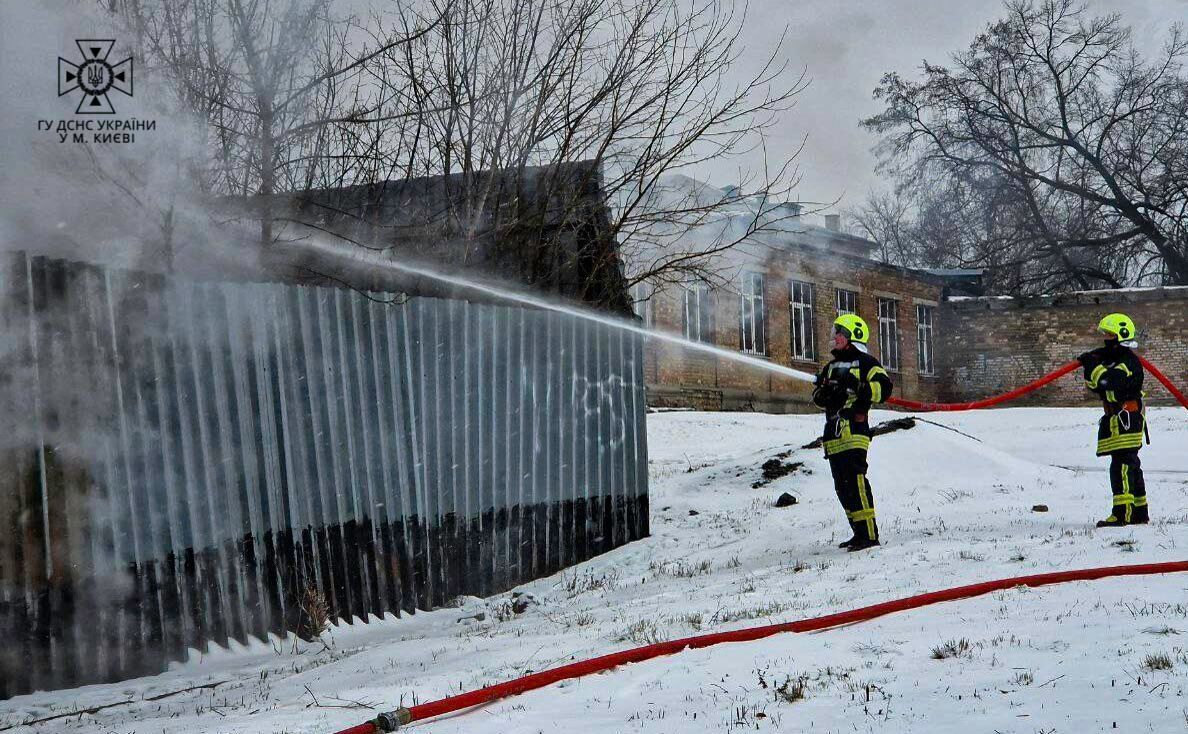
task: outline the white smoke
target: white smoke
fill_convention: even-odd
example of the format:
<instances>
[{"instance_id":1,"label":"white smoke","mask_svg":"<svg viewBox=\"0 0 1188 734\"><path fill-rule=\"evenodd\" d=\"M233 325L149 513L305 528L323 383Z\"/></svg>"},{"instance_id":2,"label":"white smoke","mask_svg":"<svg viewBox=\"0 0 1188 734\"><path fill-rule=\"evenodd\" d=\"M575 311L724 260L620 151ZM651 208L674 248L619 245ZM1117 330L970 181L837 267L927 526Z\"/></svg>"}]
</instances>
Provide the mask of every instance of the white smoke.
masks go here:
<instances>
[{"instance_id":1,"label":"white smoke","mask_svg":"<svg viewBox=\"0 0 1188 734\"><path fill-rule=\"evenodd\" d=\"M3 161L0 194L0 250L19 250L119 267L156 271L166 269L166 243L172 245L178 270L202 273L255 263L253 251L240 245L240 235L210 214L198 182L207 154L206 123L180 111L168 80L145 65L134 49L134 35L96 3L77 0L48 0L44 2L10 2L0 5L0 95L6 110L0 121L0 157ZM115 39L109 60L114 63L130 56L134 58L133 96L109 92L115 115L77 115L79 92L58 96L58 58L81 62L76 39ZM94 142L90 131L83 131L90 143L61 142L59 123L90 123L94 129L103 121L155 121L155 130L134 131L134 143ZM49 121L51 131L38 127Z\"/></svg>"}]
</instances>

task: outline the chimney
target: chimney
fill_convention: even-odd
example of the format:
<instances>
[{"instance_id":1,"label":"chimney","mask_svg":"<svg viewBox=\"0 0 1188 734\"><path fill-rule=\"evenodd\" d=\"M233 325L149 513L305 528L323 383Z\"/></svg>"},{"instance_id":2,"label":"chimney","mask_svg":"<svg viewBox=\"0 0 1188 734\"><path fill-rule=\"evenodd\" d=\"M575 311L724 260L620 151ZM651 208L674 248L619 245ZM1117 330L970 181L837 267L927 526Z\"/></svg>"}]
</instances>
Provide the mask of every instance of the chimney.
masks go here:
<instances>
[{"instance_id":1,"label":"chimney","mask_svg":"<svg viewBox=\"0 0 1188 734\"><path fill-rule=\"evenodd\" d=\"M802 213L802 206L800 203L790 202L786 202L785 206L790 217L800 217Z\"/></svg>"},{"instance_id":2,"label":"chimney","mask_svg":"<svg viewBox=\"0 0 1188 734\"><path fill-rule=\"evenodd\" d=\"M827 214L825 217L825 228L831 231L840 232L841 230L841 215L837 214Z\"/></svg>"}]
</instances>

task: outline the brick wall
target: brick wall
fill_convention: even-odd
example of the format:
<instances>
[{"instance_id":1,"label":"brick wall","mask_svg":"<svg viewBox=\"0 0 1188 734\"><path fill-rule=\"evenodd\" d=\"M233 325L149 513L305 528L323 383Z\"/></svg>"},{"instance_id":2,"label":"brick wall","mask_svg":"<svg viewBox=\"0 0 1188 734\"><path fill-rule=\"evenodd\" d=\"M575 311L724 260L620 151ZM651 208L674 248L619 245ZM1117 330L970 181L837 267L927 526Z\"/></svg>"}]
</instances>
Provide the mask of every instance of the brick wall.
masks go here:
<instances>
[{"instance_id":1,"label":"brick wall","mask_svg":"<svg viewBox=\"0 0 1188 734\"><path fill-rule=\"evenodd\" d=\"M1031 381L1103 342L1095 328L1101 317L1110 312L1122 312L1134 319L1139 329L1139 351L1178 385L1188 387L1188 287L1116 291L1096 291L1023 299L995 297L949 300L941 310L936 334L941 376L940 398L947 401L963 401L990 396ZM1077 405L1096 402L1084 388L1078 373L1040 390L1018 404ZM1155 379L1148 377L1144 384L1152 404L1168 403L1172 398Z\"/></svg>"},{"instance_id":2,"label":"brick wall","mask_svg":"<svg viewBox=\"0 0 1188 734\"><path fill-rule=\"evenodd\" d=\"M857 312L872 328L871 352L882 359L884 346L879 343L877 298L895 298L900 344L900 370L890 372L898 394L919 400L935 400L938 394L938 377L918 374L916 303L936 306L942 297L943 282L921 273L883 265L857 257L839 256L806 248L775 252L766 260L746 269L764 273L766 278L764 295L767 350L764 359L814 374L829 357L832 323L836 315L836 289L841 288L858 292ZM653 339L649 343L645 373L649 388L649 404L660 407L690 407L707 410L757 410L771 412L800 412L812 410L810 384ZM790 282L795 280L814 284L814 327L816 359L804 360L791 357ZM713 291L714 313L713 343L732 350L739 350L740 297L736 288ZM672 287L658 292L650 302L655 328L678 334L683 333L683 289Z\"/></svg>"}]
</instances>

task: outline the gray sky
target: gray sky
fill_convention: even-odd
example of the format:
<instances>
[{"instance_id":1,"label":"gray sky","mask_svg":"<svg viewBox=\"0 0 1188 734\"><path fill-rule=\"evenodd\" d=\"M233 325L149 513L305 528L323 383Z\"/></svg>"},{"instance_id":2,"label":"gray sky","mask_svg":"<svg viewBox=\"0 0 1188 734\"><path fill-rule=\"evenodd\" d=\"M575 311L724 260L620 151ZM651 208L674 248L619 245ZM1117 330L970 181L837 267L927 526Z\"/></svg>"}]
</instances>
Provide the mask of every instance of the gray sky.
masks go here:
<instances>
[{"instance_id":1,"label":"gray sky","mask_svg":"<svg viewBox=\"0 0 1188 734\"><path fill-rule=\"evenodd\" d=\"M807 144L798 161L803 179L795 194L803 201L829 202L840 198L840 208L860 202L869 189L881 183L874 172L873 137L858 127L858 121L878 110L870 95L882 74L890 69L913 75L923 59L945 63L953 51L966 47L978 31L1003 13L999 0L829 0L799 3L782 0L751 0L743 34L746 55L741 63L759 64L774 47L785 24L789 31L783 49L794 77L804 67L812 83L775 129L769 143L769 157L779 162L791 154L807 134ZM0 83L6 107L0 117L0 150L6 165L0 166L0 175L18 168L13 161L36 152L30 143L58 150L50 135L36 133L36 119L62 117L70 108L54 97L56 57L73 49L73 39L96 33L92 0L3 0L0 4L0 58L12 71ZM1119 12L1133 29L1140 46L1158 46L1172 22L1188 20L1188 0L1088 0L1094 12ZM736 181L740 164L756 169L762 161L758 155L749 160L727 162L690 173L720 186ZM120 99L123 112L135 114L146 95L138 94L135 100ZM354 6L383 5L391 0L342 0ZM161 141L194 137L170 133L156 136ZM38 170L44 174L44 161L37 161ZM0 216L0 233L4 230L4 217Z\"/></svg>"},{"instance_id":2,"label":"gray sky","mask_svg":"<svg viewBox=\"0 0 1188 734\"><path fill-rule=\"evenodd\" d=\"M953 51L964 48L986 24L1002 15L1000 2L981 0L832 0L798 4L787 0L752 0L744 34L748 51L758 64L775 43L784 24L789 26L785 49L792 64L806 69L813 82L776 130L768 152L773 159L788 156L807 133L808 141L799 163L803 179L798 191L801 200L827 202L840 197L842 207L859 202L871 187L880 184L874 170L873 136L858 127L858 121L878 110L870 95L884 72L894 70L908 75L918 69L922 59L945 64ZM1120 12L1141 46L1159 46L1171 23L1188 21L1188 0L1091 0L1090 8L1097 13ZM709 171L714 183L724 184L737 175L737 165Z\"/></svg>"}]
</instances>

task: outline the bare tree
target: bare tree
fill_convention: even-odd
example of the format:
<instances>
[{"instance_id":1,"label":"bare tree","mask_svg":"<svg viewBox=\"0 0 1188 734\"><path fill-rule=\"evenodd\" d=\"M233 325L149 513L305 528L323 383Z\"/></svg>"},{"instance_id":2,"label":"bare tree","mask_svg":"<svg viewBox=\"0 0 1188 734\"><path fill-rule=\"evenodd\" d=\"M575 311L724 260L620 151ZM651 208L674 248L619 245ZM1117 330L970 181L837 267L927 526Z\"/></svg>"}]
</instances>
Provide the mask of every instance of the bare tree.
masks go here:
<instances>
[{"instance_id":1,"label":"bare tree","mask_svg":"<svg viewBox=\"0 0 1188 734\"><path fill-rule=\"evenodd\" d=\"M737 182L725 192L676 175L753 152L806 81L778 61L779 50L749 71L738 68L743 17L730 3L663 0L435 0L366 19L336 17L334 0L114 0L135 28L147 56L179 82L184 101L210 122L212 159L209 191L251 198L263 243L275 242L277 220L348 235L358 245L407 253L417 243L437 260L445 254L462 264L491 262L493 249L516 247L538 253L541 281L560 270L577 271L591 285L615 278L651 284L719 277L714 258L763 231L776 228L796 174L787 160ZM353 227L324 227L326 217L358 220Z\"/></svg>"},{"instance_id":2,"label":"bare tree","mask_svg":"<svg viewBox=\"0 0 1188 734\"><path fill-rule=\"evenodd\" d=\"M779 223L772 215L796 179L788 161L738 182L725 193L678 176L712 159L720 161L752 152L804 84L804 75L789 75L776 50L765 62L743 72L739 67L741 15L730 4L660 0L434 0L399 33L407 38L441 17L433 29L386 55L385 64L394 66L417 115L399 146L406 158L394 177L448 176L455 189L435 215L463 240L478 241L514 227L528 228L539 242L568 226L596 228L586 236L618 243L582 266L595 271L619 267L618 257L628 262L628 282L675 282L693 275L715 279L714 256ZM578 161L591 181L573 181L569 163ZM592 217L589 198L594 190L606 214ZM527 207L522 194L526 187L536 191Z\"/></svg>"},{"instance_id":3,"label":"bare tree","mask_svg":"<svg viewBox=\"0 0 1188 734\"><path fill-rule=\"evenodd\" d=\"M912 216L913 203L910 195L903 190L877 191L871 190L862 204L849 208L846 213L851 227L858 234L877 243L879 247L876 257L883 262L906 267L924 266L930 260L922 251Z\"/></svg>"},{"instance_id":4,"label":"bare tree","mask_svg":"<svg viewBox=\"0 0 1188 734\"><path fill-rule=\"evenodd\" d=\"M377 142L388 136L387 124L408 118L408 108L399 85L377 86L372 76L375 60L410 39L391 36L370 35L363 44L355 17L335 15L333 0L113 0L111 5L135 30L139 45L150 67L162 71L175 83L183 106L199 114L210 126L212 159L203 186L211 193L252 198L263 244L275 242L276 195L333 181L340 184L374 176L377 159L385 160Z\"/></svg>"},{"instance_id":5,"label":"bare tree","mask_svg":"<svg viewBox=\"0 0 1188 734\"><path fill-rule=\"evenodd\" d=\"M890 263L911 267L946 267L982 269L985 288L1002 293L1032 293L1091 287L1098 284L1119 288L1123 282L1116 275L1133 256L1128 241L1081 250L1053 246L1037 229L1030 206L1013 181L991 170L961 169L925 179L908 180L890 190L870 192L863 202L848 212L858 232L881 245L876 257Z\"/></svg>"},{"instance_id":6,"label":"bare tree","mask_svg":"<svg viewBox=\"0 0 1188 734\"><path fill-rule=\"evenodd\" d=\"M954 56L952 68L925 63L920 82L887 73L875 94L887 108L862 124L882 136L882 163L921 204L938 207L938 192L959 190L980 216L993 218L993 248L982 248L981 265L1014 270L1017 288L1116 286L1123 283L1188 283L1188 84L1182 65L1188 43L1178 25L1173 27L1162 50L1152 59L1143 58L1118 16L1094 17L1070 0L1012 0L1006 4L1006 17L988 27L965 51Z\"/></svg>"}]
</instances>

